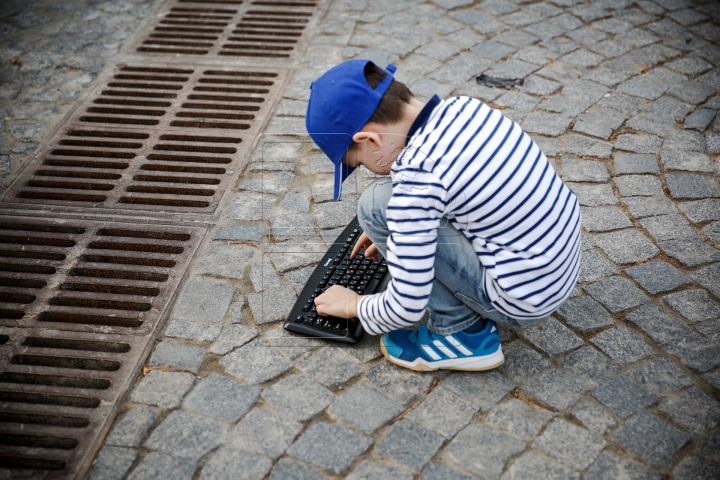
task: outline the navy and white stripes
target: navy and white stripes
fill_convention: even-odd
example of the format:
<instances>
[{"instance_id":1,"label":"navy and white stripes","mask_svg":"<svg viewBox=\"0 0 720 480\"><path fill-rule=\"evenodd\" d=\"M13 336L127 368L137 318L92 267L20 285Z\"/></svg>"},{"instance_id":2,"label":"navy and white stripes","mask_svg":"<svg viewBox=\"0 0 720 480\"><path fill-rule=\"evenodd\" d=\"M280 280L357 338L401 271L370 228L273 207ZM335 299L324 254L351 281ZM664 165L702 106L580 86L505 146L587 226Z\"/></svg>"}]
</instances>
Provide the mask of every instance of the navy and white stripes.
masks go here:
<instances>
[{"instance_id":1,"label":"navy and white stripes","mask_svg":"<svg viewBox=\"0 0 720 480\"><path fill-rule=\"evenodd\" d=\"M539 148L519 126L480 101L467 97L457 97L429 104L433 109L425 123L418 126L392 168L393 192L386 213L390 235L387 242L387 258L392 280L385 292L363 297L358 306L360 320L368 333L376 334L410 326L419 321L427 305L433 282L436 244L436 230L444 216L470 240L484 268L483 288L492 305L502 313L528 323L546 316L557 308L571 293L579 272L580 244L580 211L576 196L558 177Z\"/></svg>"}]
</instances>

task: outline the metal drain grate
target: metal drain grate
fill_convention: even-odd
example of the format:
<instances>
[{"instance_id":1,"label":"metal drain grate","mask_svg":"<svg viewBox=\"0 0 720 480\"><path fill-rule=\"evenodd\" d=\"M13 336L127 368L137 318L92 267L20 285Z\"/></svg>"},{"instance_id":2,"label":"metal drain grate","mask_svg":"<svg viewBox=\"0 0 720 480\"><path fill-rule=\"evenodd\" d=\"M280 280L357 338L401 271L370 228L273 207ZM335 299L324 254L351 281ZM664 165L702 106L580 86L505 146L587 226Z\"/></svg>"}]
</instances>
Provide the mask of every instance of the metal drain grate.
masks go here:
<instances>
[{"instance_id":1,"label":"metal drain grate","mask_svg":"<svg viewBox=\"0 0 720 480\"><path fill-rule=\"evenodd\" d=\"M47 220L0 217L0 325L4 326L0 338L3 354L0 358L0 468L57 471L59 478L86 469L107 429L119 406L117 402L130 387L158 331L157 326L164 314L187 266L206 229L67 220Z\"/></svg>"},{"instance_id":2,"label":"metal drain grate","mask_svg":"<svg viewBox=\"0 0 720 480\"><path fill-rule=\"evenodd\" d=\"M313 25L320 10L320 2L308 0L258 0L241 2L232 0L218 1L180 1L170 2L161 13L150 34L143 37L135 49L142 54L179 54L183 55L252 57L256 59L294 59L297 48L309 26Z\"/></svg>"},{"instance_id":3,"label":"metal drain grate","mask_svg":"<svg viewBox=\"0 0 720 480\"><path fill-rule=\"evenodd\" d=\"M259 133L286 78L287 73L257 69L180 69L162 66L151 67L119 65L95 95L86 102L57 135L35 164L31 165L9 190L2 201L44 208L124 210L153 215L163 212L191 212L212 214L238 171L255 137Z\"/></svg>"}]
</instances>

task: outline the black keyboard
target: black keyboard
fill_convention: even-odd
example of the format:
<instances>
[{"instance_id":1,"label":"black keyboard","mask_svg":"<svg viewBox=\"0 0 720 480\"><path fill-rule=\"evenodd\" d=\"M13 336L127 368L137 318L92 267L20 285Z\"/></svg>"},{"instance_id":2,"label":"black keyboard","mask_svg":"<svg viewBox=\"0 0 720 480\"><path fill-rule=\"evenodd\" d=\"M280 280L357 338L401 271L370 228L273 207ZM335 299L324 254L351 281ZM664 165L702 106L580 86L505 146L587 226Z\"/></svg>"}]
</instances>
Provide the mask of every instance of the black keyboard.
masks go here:
<instances>
[{"instance_id":1,"label":"black keyboard","mask_svg":"<svg viewBox=\"0 0 720 480\"><path fill-rule=\"evenodd\" d=\"M390 279L386 260L378 253L378 261L364 257L364 248L360 249L354 259L350 258L354 245L363 231L355 217L330 247L328 251L319 263L298 298L283 328L287 330L306 335L353 344L359 342L364 335L364 330L358 318L344 319L336 317L318 315L313 299L333 285L339 285L349 288L362 295L377 293L385 290Z\"/></svg>"}]
</instances>

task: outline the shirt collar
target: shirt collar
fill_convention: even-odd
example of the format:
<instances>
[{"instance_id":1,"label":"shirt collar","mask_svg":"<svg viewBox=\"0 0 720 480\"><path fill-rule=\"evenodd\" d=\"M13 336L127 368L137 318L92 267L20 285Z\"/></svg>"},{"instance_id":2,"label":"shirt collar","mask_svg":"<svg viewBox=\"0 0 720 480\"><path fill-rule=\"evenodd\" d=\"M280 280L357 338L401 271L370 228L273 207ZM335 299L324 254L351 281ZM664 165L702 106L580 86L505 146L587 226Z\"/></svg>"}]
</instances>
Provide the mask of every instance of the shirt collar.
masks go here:
<instances>
[{"instance_id":1,"label":"shirt collar","mask_svg":"<svg viewBox=\"0 0 720 480\"><path fill-rule=\"evenodd\" d=\"M437 95L433 95L433 97L427 102L414 121L409 130L407 136L408 139L412 138L415 134L427 121L432 112L442 100Z\"/></svg>"}]
</instances>

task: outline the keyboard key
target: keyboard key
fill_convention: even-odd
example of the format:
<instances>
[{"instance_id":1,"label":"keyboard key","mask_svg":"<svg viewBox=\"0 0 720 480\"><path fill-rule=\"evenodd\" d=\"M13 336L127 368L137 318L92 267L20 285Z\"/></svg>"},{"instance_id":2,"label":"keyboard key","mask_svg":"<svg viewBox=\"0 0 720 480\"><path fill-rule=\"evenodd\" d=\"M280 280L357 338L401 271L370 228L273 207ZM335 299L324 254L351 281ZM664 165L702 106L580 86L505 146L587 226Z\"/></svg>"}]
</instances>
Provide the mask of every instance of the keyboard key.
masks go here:
<instances>
[{"instance_id":1,"label":"keyboard key","mask_svg":"<svg viewBox=\"0 0 720 480\"><path fill-rule=\"evenodd\" d=\"M378 273L376 274L375 274L374 278L380 280L384 277L384 274Z\"/></svg>"},{"instance_id":2,"label":"keyboard key","mask_svg":"<svg viewBox=\"0 0 720 480\"><path fill-rule=\"evenodd\" d=\"M303 321L303 324L307 326L311 326L313 325L313 321L312 320L308 318Z\"/></svg>"},{"instance_id":3,"label":"keyboard key","mask_svg":"<svg viewBox=\"0 0 720 480\"><path fill-rule=\"evenodd\" d=\"M369 282L369 283L366 288L364 293L366 294L370 294L374 293L378 286L381 280L376 278Z\"/></svg>"},{"instance_id":4,"label":"keyboard key","mask_svg":"<svg viewBox=\"0 0 720 480\"><path fill-rule=\"evenodd\" d=\"M331 331L332 327L331 321L329 320L325 320L325 321L322 325L322 329L326 331Z\"/></svg>"},{"instance_id":5,"label":"keyboard key","mask_svg":"<svg viewBox=\"0 0 720 480\"><path fill-rule=\"evenodd\" d=\"M300 315L296 317L295 322L296 323L302 323L304 321L304 317L301 315Z\"/></svg>"}]
</instances>

